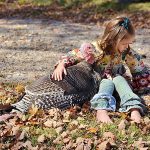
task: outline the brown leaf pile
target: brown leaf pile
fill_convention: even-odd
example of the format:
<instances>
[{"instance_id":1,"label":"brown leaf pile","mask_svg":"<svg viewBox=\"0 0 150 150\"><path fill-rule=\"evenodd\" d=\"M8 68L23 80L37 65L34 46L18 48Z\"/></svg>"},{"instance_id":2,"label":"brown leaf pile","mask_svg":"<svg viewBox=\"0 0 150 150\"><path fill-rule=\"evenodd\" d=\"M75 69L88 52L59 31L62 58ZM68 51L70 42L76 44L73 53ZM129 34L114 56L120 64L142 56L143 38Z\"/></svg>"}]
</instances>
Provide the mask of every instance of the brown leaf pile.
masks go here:
<instances>
[{"instance_id":1,"label":"brown leaf pile","mask_svg":"<svg viewBox=\"0 0 150 150\"><path fill-rule=\"evenodd\" d=\"M109 113L113 118L114 124L109 125L105 124L97 123L95 119L95 113L89 109L89 104L87 103L81 108L77 107L73 107L67 110L63 111L56 109L52 109L43 111L34 106L31 107L28 114L22 114L18 112L12 114L5 122L1 120L0 123L0 149L3 150L9 149L14 150L26 149L31 150L53 150L58 149L69 150L89 150L94 149L98 150L121 149L132 149L130 150L139 149L150 149L150 120L149 115L144 117L141 124L136 124L131 122L127 114L119 113ZM6 84L1 84L1 91L11 91L14 92L14 99L17 98L17 92L19 91L20 95L23 91L23 86L19 84L14 86ZM6 102L9 97L6 92L6 94L1 95L1 99L4 95L6 98Z\"/></svg>"}]
</instances>

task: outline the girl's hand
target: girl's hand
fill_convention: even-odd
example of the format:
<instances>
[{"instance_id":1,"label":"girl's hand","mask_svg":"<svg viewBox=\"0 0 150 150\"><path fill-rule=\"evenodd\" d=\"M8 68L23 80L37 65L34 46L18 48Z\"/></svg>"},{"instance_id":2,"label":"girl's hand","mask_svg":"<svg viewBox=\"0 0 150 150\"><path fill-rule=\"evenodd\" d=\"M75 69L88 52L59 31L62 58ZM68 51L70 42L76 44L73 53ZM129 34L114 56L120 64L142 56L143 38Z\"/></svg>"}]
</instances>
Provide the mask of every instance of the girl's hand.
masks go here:
<instances>
[{"instance_id":1,"label":"girl's hand","mask_svg":"<svg viewBox=\"0 0 150 150\"><path fill-rule=\"evenodd\" d=\"M65 64L62 62L58 64L58 65L52 74L52 78L54 78L54 80L58 80L58 81L62 80L62 78L63 72L66 76L67 74L67 70L66 72Z\"/></svg>"},{"instance_id":2,"label":"girl's hand","mask_svg":"<svg viewBox=\"0 0 150 150\"><path fill-rule=\"evenodd\" d=\"M110 74L106 74L107 79L112 80L113 80L112 76Z\"/></svg>"}]
</instances>

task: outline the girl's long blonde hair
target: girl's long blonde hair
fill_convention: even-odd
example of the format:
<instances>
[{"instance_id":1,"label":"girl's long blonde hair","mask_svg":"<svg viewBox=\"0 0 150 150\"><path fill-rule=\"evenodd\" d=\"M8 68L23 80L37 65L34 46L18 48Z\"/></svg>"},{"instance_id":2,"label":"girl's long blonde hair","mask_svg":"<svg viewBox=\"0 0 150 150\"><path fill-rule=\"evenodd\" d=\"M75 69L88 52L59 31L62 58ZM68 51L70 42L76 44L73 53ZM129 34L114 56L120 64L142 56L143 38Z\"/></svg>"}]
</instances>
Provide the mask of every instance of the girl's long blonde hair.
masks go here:
<instances>
[{"instance_id":1,"label":"girl's long blonde hair","mask_svg":"<svg viewBox=\"0 0 150 150\"><path fill-rule=\"evenodd\" d=\"M98 39L97 44L98 42L98 45L103 51L106 55L111 55L113 57L115 55L117 48L117 46L118 42L124 39L126 39L130 36L134 36L135 35L135 31L133 26L131 22L128 18L124 17L117 17L117 18L112 20L107 23L104 33L101 39Z\"/></svg>"}]
</instances>

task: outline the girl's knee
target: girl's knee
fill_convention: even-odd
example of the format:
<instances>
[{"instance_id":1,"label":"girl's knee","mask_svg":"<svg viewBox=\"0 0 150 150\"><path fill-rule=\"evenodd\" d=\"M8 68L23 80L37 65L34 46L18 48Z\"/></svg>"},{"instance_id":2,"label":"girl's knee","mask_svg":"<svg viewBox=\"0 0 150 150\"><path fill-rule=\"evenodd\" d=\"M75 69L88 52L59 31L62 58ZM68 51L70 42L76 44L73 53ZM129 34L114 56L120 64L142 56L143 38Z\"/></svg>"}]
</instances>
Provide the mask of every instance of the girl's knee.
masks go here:
<instances>
[{"instance_id":1,"label":"girl's knee","mask_svg":"<svg viewBox=\"0 0 150 150\"><path fill-rule=\"evenodd\" d=\"M113 77L113 81L117 81L115 80L120 81L126 80L125 81L127 80L123 77L123 76L120 75L116 76L114 79Z\"/></svg>"},{"instance_id":2,"label":"girl's knee","mask_svg":"<svg viewBox=\"0 0 150 150\"><path fill-rule=\"evenodd\" d=\"M100 84L99 88L99 92L97 93L105 93L106 95L106 93L110 95L112 95L112 94L114 90L115 85L114 84L112 80L107 79L103 79Z\"/></svg>"},{"instance_id":3,"label":"girl's knee","mask_svg":"<svg viewBox=\"0 0 150 150\"><path fill-rule=\"evenodd\" d=\"M128 83L124 77L119 75L120 76L118 76L114 78L113 79L113 83L116 85L120 84L118 85L125 85L123 84L128 85Z\"/></svg>"},{"instance_id":4,"label":"girl's knee","mask_svg":"<svg viewBox=\"0 0 150 150\"><path fill-rule=\"evenodd\" d=\"M114 85L113 81L109 79L102 79L100 84L107 84Z\"/></svg>"}]
</instances>

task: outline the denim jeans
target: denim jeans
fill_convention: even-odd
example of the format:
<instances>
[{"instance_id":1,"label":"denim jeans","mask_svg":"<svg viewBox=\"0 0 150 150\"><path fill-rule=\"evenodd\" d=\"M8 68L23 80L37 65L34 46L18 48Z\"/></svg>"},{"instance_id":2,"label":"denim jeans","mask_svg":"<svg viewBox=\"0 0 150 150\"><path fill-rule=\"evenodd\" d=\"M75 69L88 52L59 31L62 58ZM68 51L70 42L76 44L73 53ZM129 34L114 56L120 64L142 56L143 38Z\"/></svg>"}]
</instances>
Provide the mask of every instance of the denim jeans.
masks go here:
<instances>
[{"instance_id":1,"label":"denim jeans","mask_svg":"<svg viewBox=\"0 0 150 150\"><path fill-rule=\"evenodd\" d=\"M97 94L92 98L91 103L91 108L98 110L102 109L110 111L115 111L116 109L116 100L112 95L114 91L115 88L117 91L121 100L119 111L122 112L127 112L131 109L135 108L139 109L142 114L143 114L146 109L145 105L143 104L141 99L135 93L134 94L132 90L125 79L125 78L119 75L111 80L107 79L103 79L101 80L99 90Z\"/></svg>"}]
</instances>

